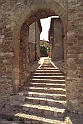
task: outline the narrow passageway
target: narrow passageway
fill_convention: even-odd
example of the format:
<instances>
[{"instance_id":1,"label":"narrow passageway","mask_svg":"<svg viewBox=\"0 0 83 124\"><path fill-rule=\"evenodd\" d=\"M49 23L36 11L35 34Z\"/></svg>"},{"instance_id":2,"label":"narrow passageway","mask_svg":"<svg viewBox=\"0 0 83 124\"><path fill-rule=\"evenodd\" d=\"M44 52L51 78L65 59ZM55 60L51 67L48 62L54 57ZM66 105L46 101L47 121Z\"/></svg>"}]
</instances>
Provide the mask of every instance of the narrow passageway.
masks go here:
<instances>
[{"instance_id":1,"label":"narrow passageway","mask_svg":"<svg viewBox=\"0 0 83 124\"><path fill-rule=\"evenodd\" d=\"M52 64L51 60L47 57L43 59L42 60L41 64L42 63L37 69L31 76L30 78L24 85L20 90L20 92L16 95L12 97L10 101L10 105L13 106L14 110L14 118L17 120L22 120L23 118L23 122L27 124L54 124L58 123L60 124L64 119L65 114L66 110L66 102L65 85L65 78L64 73L59 70L55 65L55 68Z\"/></svg>"}]
</instances>

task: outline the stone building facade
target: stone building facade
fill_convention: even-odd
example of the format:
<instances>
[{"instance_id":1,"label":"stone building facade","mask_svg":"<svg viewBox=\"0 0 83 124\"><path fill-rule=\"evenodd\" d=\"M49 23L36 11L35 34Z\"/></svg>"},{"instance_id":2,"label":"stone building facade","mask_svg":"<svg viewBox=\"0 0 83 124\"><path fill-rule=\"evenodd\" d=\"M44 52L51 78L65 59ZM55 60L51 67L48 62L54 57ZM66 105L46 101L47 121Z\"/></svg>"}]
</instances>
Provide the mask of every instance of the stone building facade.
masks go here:
<instances>
[{"instance_id":1,"label":"stone building facade","mask_svg":"<svg viewBox=\"0 0 83 124\"><path fill-rule=\"evenodd\" d=\"M50 57L54 60L63 60L64 58L64 36L63 38L64 34L63 35L64 31L64 28L62 22L60 18L53 18L52 17L49 31L49 35L50 47Z\"/></svg>"},{"instance_id":2,"label":"stone building facade","mask_svg":"<svg viewBox=\"0 0 83 124\"><path fill-rule=\"evenodd\" d=\"M38 20L45 17L51 16L58 15L62 21L64 28L64 35L65 33L64 42L64 54L66 82L66 89L67 101L68 109L75 112L82 113L83 113L83 1L81 0L30 0L4 0L6 1L0 0L0 103L5 103L5 101L9 99L11 95L15 93L19 88L20 84L20 72L21 68L20 59L23 59L18 55L21 55L20 51L21 53L20 47L23 45L20 45L21 41L20 35L23 27L30 18L32 18L32 23L30 20L29 25ZM25 55L26 57L28 47L28 43L26 42L25 46L23 46L25 49ZM27 75L28 66L24 72L25 72L24 77L26 77ZM25 34L26 37L26 41L27 41L28 38ZM24 69L27 64L24 64ZM27 56L25 60L27 63Z\"/></svg>"}]
</instances>

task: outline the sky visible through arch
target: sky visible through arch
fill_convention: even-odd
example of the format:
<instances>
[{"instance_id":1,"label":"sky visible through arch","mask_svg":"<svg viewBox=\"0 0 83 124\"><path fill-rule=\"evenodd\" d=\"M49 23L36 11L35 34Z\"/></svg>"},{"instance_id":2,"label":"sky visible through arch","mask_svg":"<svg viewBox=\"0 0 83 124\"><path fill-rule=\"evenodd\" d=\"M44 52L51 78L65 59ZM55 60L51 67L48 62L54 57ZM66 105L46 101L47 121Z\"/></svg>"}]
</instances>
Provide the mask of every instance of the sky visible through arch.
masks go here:
<instances>
[{"instance_id":1,"label":"sky visible through arch","mask_svg":"<svg viewBox=\"0 0 83 124\"><path fill-rule=\"evenodd\" d=\"M51 18L58 18L58 16L53 16L51 17L45 18L40 20L42 28L42 31L40 35L40 40L44 40L48 41L48 32L50 28L50 24Z\"/></svg>"}]
</instances>

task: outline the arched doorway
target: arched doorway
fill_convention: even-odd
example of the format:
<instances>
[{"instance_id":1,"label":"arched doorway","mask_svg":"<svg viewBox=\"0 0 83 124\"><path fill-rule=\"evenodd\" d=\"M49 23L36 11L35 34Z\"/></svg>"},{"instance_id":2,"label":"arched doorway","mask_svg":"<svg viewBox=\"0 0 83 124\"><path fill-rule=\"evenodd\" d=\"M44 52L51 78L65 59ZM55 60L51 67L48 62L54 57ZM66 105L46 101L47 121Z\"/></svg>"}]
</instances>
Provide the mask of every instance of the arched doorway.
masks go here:
<instances>
[{"instance_id":1,"label":"arched doorway","mask_svg":"<svg viewBox=\"0 0 83 124\"><path fill-rule=\"evenodd\" d=\"M16 23L13 34L13 38L14 54L15 56L13 60L13 80L14 92L18 91L20 83L19 80L20 82L19 67L19 52L20 48L19 50L20 40L21 40L20 37L20 32L22 28L23 24L26 24L24 23L28 22L28 26L29 25L38 20L42 18L50 16L54 16L58 15L62 21L63 25L64 25L65 39L66 41L66 34L67 18L67 13L66 15L67 10L64 9L60 4L55 1L50 1L48 2L44 0L42 2L35 0L34 0L32 4L29 6L27 6L21 14L20 17ZM65 58L66 61L66 57L65 55L67 54L64 54ZM65 51L64 53L66 52L66 48Z\"/></svg>"},{"instance_id":2,"label":"arched doorway","mask_svg":"<svg viewBox=\"0 0 83 124\"><path fill-rule=\"evenodd\" d=\"M83 78L82 74L83 68L83 48L82 50L83 45L82 38L83 40L82 31L83 24L82 21L82 15L80 12L80 7L82 7L82 2L78 1L77 3L75 0L71 1L65 0L39 0L25 0L19 1L21 0L15 1L16 0L12 1L5 1L5 3L1 3L1 9L0 7L1 13L1 27L0 36L1 34L0 41L1 52L0 54L1 60L1 73L0 71L1 77L1 87L2 87L1 92L2 94L0 95L1 99L1 101L9 98L12 93L13 95L13 86L14 88L14 92L18 91L19 85L19 52L20 36L20 32L23 25L29 18L40 12L39 17L39 19L53 15L58 15L62 21L64 28L65 35L64 52L65 61L67 74L66 78L67 78L66 86L67 92L67 100L69 104L70 108L71 108L77 111L82 111L83 105L82 93L83 85ZM9 66L8 66L4 63L9 63ZM41 12L43 11L43 17L41 13ZM67 34L67 41L66 38L66 32ZM5 98L5 94L7 95ZM38 15L37 18L38 20ZM67 18L68 15L68 20ZM66 29L67 26L67 31Z\"/></svg>"}]
</instances>

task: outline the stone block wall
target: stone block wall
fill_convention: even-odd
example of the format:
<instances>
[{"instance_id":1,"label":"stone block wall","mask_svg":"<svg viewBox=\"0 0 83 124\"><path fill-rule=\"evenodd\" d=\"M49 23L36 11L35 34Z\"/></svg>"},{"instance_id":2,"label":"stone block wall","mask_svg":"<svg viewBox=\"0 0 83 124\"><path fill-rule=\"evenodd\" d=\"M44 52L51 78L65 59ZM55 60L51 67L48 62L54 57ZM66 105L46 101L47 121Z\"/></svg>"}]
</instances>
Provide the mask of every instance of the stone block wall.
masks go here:
<instances>
[{"instance_id":1,"label":"stone block wall","mask_svg":"<svg viewBox=\"0 0 83 124\"><path fill-rule=\"evenodd\" d=\"M69 109L70 109L75 112L83 113L83 1L81 0L68 0L68 26L67 31L68 29L67 36L67 88L66 86L67 92L67 97L68 105Z\"/></svg>"},{"instance_id":2,"label":"stone block wall","mask_svg":"<svg viewBox=\"0 0 83 124\"><path fill-rule=\"evenodd\" d=\"M34 14L34 18L42 18L41 14L44 9L44 18L46 13L46 17L53 14L54 15L59 15L62 21L64 26L65 36L65 50L64 56L65 54L66 79L67 101L69 109L80 113L83 113L83 1L81 0L32 0L5 0L0 0L0 103L9 99L10 95L14 93L14 90L17 83L19 86L19 79L20 75L19 74L20 70L19 65L19 58L20 38L20 34L21 28L25 22L30 17ZM39 16L36 16L38 12ZM67 32L67 36L66 38L66 34Z\"/></svg>"},{"instance_id":3,"label":"stone block wall","mask_svg":"<svg viewBox=\"0 0 83 124\"><path fill-rule=\"evenodd\" d=\"M10 95L12 95L14 93L13 88L12 72L13 65L12 63L14 56L14 51L12 41L12 34L13 34L12 30L13 26L9 18L9 11L7 14L8 8L6 9L4 9L8 6L5 6L9 4L6 2L5 4L4 1L1 0L0 3L0 104L1 106L3 102L9 99Z\"/></svg>"},{"instance_id":4,"label":"stone block wall","mask_svg":"<svg viewBox=\"0 0 83 124\"><path fill-rule=\"evenodd\" d=\"M38 60L38 59L40 56L40 33L42 29L41 30L41 25L40 21L37 21L33 23L29 26L29 61Z\"/></svg>"},{"instance_id":5,"label":"stone block wall","mask_svg":"<svg viewBox=\"0 0 83 124\"><path fill-rule=\"evenodd\" d=\"M51 30L50 34L51 36L49 37L52 37L51 46L52 46L51 50L52 48L52 54L51 52L52 56L51 54L52 58L52 59L59 60L63 60L64 58L64 42L63 31L64 29L63 24L60 18L52 18L52 19L51 23L54 23L52 24L51 25L51 27L50 32Z\"/></svg>"},{"instance_id":6,"label":"stone block wall","mask_svg":"<svg viewBox=\"0 0 83 124\"><path fill-rule=\"evenodd\" d=\"M57 18L54 22L54 37L55 41L54 39L54 44L53 57L54 59L63 60L64 58L64 36L63 38L64 33L64 29L63 24L60 18Z\"/></svg>"},{"instance_id":7,"label":"stone block wall","mask_svg":"<svg viewBox=\"0 0 83 124\"><path fill-rule=\"evenodd\" d=\"M29 58L29 61L34 61L36 58L36 30L35 32L36 28L35 25L36 27L36 22L35 22L33 23L29 26L29 48L28 46L29 52L29 56L28 54Z\"/></svg>"},{"instance_id":8,"label":"stone block wall","mask_svg":"<svg viewBox=\"0 0 83 124\"><path fill-rule=\"evenodd\" d=\"M50 24L50 28L48 34L49 32L49 38L50 50L50 58L52 58L53 48L54 36L54 30L53 26L54 28L54 23L51 22ZM52 20L51 19L51 21L52 21ZM52 24L52 25L51 26L51 24ZM51 29L51 27L52 27L52 28Z\"/></svg>"},{"instance_id":9,"label":"stone block wall","mask_svg":"<svg viewBox=\"0 0 83 124\"><path fill-rule=\"evenodd\" d=\"M22 86L27 79L28 75L29 75L28 72L28 61L29 63L28 56L28 47L29 33L29 28L27 24L25 23L24 23L21 29L20 36L20 46L19 59L19 70L20 68L19 77L19 83L20 83L18 87L18 88Z\"/></svg>"},{"instance_id":10,"label":"stone block wall","mask_svg":"<svg viewBox=\"0 0 83 124\"><path fill-rule=\"evenodd\" d=\"M34 43L29 42L28 44L28 48L29 54L28 55L29 59L29 63L31 61L35 61L36 59L35 60L36 56L36 54L35 47L36 49L36 44Z\"/></svg>"},{"instance_id":11,"label":"stone block wall","mask_svg":"<svg viewBox=\"0 0 83 124\"><path fill-rule=\"evenodd\" d=\"M36 59L37 61L40 57L40 34L42 30L41 24L39 20L36 24Z\"/></svg>"}]
</instances>

